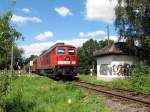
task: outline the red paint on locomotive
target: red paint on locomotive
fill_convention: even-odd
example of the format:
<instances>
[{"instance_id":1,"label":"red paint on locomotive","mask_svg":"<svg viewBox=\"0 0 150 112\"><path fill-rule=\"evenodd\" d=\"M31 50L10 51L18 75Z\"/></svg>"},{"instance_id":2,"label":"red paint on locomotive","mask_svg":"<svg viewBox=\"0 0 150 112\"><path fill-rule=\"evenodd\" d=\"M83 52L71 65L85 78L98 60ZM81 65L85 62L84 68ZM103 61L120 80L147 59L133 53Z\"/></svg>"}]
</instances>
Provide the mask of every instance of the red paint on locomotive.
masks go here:
<instances>
[{"instance_id":1,"label":"red paint on locomotive","mask_svg":"<svg viewBox=\"0 0 150 112\"><path fill-rule=\"evenodd\" d=\"M73 74L71 73L73 73L77 74L76 73L77 70L74 68L78 66L78 59L76 49L74 46L70 45L66 45L63 43L58 43L56 44L50 48L44 53L40 56L34 59L33 61L33 65L31 70L34 72L40 72L44 70L46 72L48 72L50 70L52 71L53 75L59 75L57 74L53 74L59 71L59 74L66 75L67 75L67 73L71 75ZM65 74L60 72L64 72L65 70Z\"/></svg>"}]
</instances>

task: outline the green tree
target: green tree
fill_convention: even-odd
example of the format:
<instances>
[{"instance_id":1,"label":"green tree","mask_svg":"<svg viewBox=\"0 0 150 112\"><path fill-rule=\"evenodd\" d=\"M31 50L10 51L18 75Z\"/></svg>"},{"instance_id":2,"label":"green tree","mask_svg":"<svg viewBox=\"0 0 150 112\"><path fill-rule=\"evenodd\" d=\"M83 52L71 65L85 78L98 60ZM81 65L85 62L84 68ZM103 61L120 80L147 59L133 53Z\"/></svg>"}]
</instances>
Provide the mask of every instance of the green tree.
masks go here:
<instances>
[{"instance_id":1,"label":"green tree","mask_svg":"<svg viewBox=\"0 0 150 112\"><path fill-rule=\"evenodd\" d=\"M32 60L37 57L39 56L36 55L31 55L31 56L25 59L24 64L26 65Z\"/></svg>"},{"instance_id":2,"label":"green tree","mask_svg":"<svg viewBox=\"0 0 150 112\"><path fill-rule=\"evenodd\" d=\"M148 0L118 0L118 4L115 10L116 18L115 24L118 31L121 36L124 36L136 38L144 38L144 36L149 36L150 34L150 28L149 30L150 24L150 1Z\"/></svg>"},{"instance_id":3,"label":"green tree","mask_svg":"<svg viewBox=\"0 0 150 112\"><path fill-rule=\"evenodd\" d=\"M17 58L17 56L22 54L22 50L21 50L17 47L15 43L15 38L16 40L19 39L21 37L21 33L17 32L13 25L11 25L11 21L12 13L11 11L8 11L4 13L5 14L0 15L0 70L1 68L5 68L9 65L6 63L9 63L10 57L9 59L11 52L11 48L13 44L14 46L14 56L16 56ZM6 110L5 111L6 100L5 96L7 95L9 91L7 90L9 90L10 82L11 79L9 75L11 75L8 72L4 71L2 73L1 71L0 82L0 112L5 112ZM13 0L12 5L14 5L15 4L15 0Z\"/></svg>"},{"instance_id":4,"label":"green tree","mask_svg":"<svg viewBox=\"0 0 150 112\"><path fill-rule=\"evenodd\" d=\"M95 70L96 68L96 60L94 56L93 57L93 52L96 50L98 50L108 45L108 41L106 40L102 40L98 42L95 40L91 39L89 40L84 43L83 42L83 46L78 48L77 50L79 62L80 70L80 72L85 73L87 74L89 71L89 69L94 67ZM114 41L110 40L110 44L114 43L112 42Z\"/></svg>"},{"instance_id":5,"label":"green tree","mask_svg":"<svg viewBox=\"0 0 150 112\"><path fill-rule=\"evenodd\" d=\"M101 40L97 43L99 43L99 47L97 48L101 48L99 49L103 48L108 45L108 40L107 39L105 40ZM113 40L109 40L109 45L111 45L115 42Z\"/></svg>"},{"instance_id":6,"label":"green tree","mask_svg":"<svg viewBox=\"0 0 150 112\"><path fill-rule=\"evenodd\" d=\"M149 57L150 59L150 46L149 48L150 41L149 39L150 35L150 0L118 0L118 3L115 9L116 18L115 23L116 28L121 37L125 37L132 41L133 40L137 39L141 40L141 44L142 44L141 48L138 49L138 56L142 59L146 59L149 64L150 64ZM134 44L130 44L130 47L134 46L132 45ZM148 40L149 42L147 42Z\"/></svg>"},{"instance_id":7,"label":"green tree","mask_svg":"<svg viewBox=\"0 0 150 112\"><path fill-rule=\"evenodd\" d=\"M11 19L12 15L11 11L8 11L6 12L2 15L0 17L0 50L1 48L0 53L0 65L4 65L4 67L9 66L7 65L11 54L11 49L12 45L16 47L14 48L19 51L19 50L15 45L15 40L16 40L22 37L21 33L20 33L17 31L16 30L13 26L12 24L11 26Z\"/></svg>"}]
</instances>

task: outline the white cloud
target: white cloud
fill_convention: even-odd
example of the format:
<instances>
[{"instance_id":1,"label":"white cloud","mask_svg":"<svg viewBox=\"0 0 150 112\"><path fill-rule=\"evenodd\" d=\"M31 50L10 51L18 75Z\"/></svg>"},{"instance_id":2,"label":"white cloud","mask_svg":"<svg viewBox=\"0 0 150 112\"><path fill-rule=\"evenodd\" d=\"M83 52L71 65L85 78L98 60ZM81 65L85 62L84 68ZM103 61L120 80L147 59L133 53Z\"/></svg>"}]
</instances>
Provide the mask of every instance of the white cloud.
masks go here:
<instances>
[{"instance_id":1,"label":"white cloud","mask_svg":"<svg viewBox=\"0 0 150 112\"><path fill-rule=\"evenodd\" d=\"M65 44L72 45L76 47L81 47L83 44L84 43L89 39L85 38L81 38L83 39L79 38L73 38L75 39L65 40L58 40L54 42L49 42L35 43L28 45L20 45L19 48L22 48L25 52L24 56L27 58L28 56L29 58L29 56L34 54L35 55L40 55L42 51L43 51L49 48L56 43L60 42L64 42ZM118 38L117 36L111 36L109 37L112 41L113 39L115 42L119 39ZM106 39L108 38L107 36L102 39ZM98 41L102 40L101 38L100 40L96 40Z\"/></svg>"},{"instance_id":2,"label":"white cloud","mask_svg":"<svg viewBox=\"0 0 150 112\"><path fill-rule=\"evenodd\" d=\"M16 23L21 24L28 22L41 23L42 21L40 18L36 17L27 17L21 16L13 15L11 19L12 21L12 22Z\"/></svg>"},{"instance_id":3,"label":"white cloud","mask_svg":"<svg viewBox=\"0 0 150 112\"><path fill-rule=\"evenodd\" d=\"M91 20L101 21L109 23L112 23L115 18L115 13L114 9L117 3L117 0L111 0L113 1L107 0L86 0L86 19Z\"/></svg>"},{"instance_id":4,"label":"white cloud","mask_svg":"<svg viewBox=\"0 0 150 112\"><path fill-rule=\"evenodd\" d=\"M85 33L84 32L80 32L79 35L80 37L84 37L85 35Z\"/></svg>"},{"instance_id":5,"label":"white cloud","mask_svg":"<svg viewBox=\"0 0 150 112\"><path fill-rule=\"evenodd\" d=\"M101 30L98 30L94 32L80 32L79 35L81 37L93 37L101 35L105 35L106 33L105 32Z\"/></svg>"},{"instance_id":6,"label":"white cloud","mask_svg":"<svg viewBox=\"0 0 150 112\"><path fill-rule=\"evenodd\" d=\"M87 39L72 39L70 40L59 40L54 42L40 43L34 43L30 45L21 45L18 47L22 48L25 52L24 56L27 57L28 57L33 54L36 55L40 55L42 51L47 49L56 43L60 42L64 42L65 44L74 45L75 47L79 47L82 46L83 43L87 41Z\"/></svg>"},{"instance_id":7,"label":"white cloud","mask_svg":"<svg viewBox=\"0 0 150 112\"><path fill-rule=\"evenodd\" d=\"M32 11L28 8L24 8L21 10L25 13L28 13Z\"/></svg>"},{"instance_id":8,"label":"white cloud","mask_svg":"<svg viewBox=\"0 0 150 112\"><path fill-rule=\"evenodd\" d=\"M45 33L41 33L34 38L39 42L41 42L48 38L50 38L54 36L53 32L43 32Z\"/></svg>"},{"instance_id":9,"label":"white cloud","mask_svg":"<svg viewBox=\"0 0 150 112\"><path fill-rule=\"evenodd\" d=\"M72 45L76 47L81 47L83 43L87 41L89 39L85 39L75 38L76 39L66 40L60 40L56 41L56 43L61 42L63 42L67 44Z\"/></svg>"},{"instance_id":10,"label":"white cloud","mask_svg":"<svg viewBox=\"0 0 150 112\"><path fill-rule=\"evenodd\" d=\"M57 7L59 8L55 8L55 10L59 15L63 16L72 15L71 11L67 8L65 7Z\"/></svg>"},{"instance_id":11,"label":"white cloud","mask_svg":"<svg viewBox=\"0 0 150 112\"><path fill-rule=\"evenodd\" d=\"M118 36L109 36L109 39L114 41L117 42L118 40ZM108 36L105 36L104 39L108 39Z\"/></svg>"},{"instance_id":12,"label":"white cloud","mask_svg":"<svg viewBox=\"0 0 150 112\"><path fill-rule=\"evenodd\" d=\"M25 57L29 57L31 55L40 55L40 53L44 50L48 49L52 44L51 42L47 43L34 43L30 45L24 45L18 46L24 50L24 55Z\"/></svg>"}]
</instances>

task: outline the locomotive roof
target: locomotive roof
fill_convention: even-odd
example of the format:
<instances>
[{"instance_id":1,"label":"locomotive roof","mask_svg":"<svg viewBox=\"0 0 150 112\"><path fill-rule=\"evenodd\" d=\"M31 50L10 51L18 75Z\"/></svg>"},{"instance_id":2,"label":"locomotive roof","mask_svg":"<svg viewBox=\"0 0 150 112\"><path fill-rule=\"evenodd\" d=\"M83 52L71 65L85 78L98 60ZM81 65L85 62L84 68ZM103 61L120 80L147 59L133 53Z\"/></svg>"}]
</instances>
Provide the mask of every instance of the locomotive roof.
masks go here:
<instances>
[{"instance_id":1,"label":"locomotive roof","mask_svg":"<svg viewBox=\"0 0 150 112\"><path fill-rule=\"evenodd\" d=\"M64 43L57 43L53 45L53 46L46 50L47 51L39 56L40 57L44 55L50 51L57 47L71 47L76 48L72 45L67 45Z\"/></svg>"}]
</instances>

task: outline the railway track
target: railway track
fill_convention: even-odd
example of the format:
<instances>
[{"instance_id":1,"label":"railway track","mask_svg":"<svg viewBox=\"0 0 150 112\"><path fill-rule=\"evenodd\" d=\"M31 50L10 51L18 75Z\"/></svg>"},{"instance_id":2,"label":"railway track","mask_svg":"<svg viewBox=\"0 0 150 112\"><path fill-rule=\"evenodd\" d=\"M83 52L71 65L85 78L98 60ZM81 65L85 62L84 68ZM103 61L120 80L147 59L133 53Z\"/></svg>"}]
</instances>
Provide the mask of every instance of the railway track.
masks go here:
<instances>
[{"instance_id":1,"label":"railway track","mask_svg":"<svg viewBox=\"0 0 150 112\"><path fill-rule=\"evenodd\" d=\"M117 88L113 89L110 88L102 85L100 85L89 83L82 81L79 80L75 81L69 82L76 85L90 90L95 91L99 94L100 93L101 95L101 93L105 95L106 96L110 96L118 99L121 100L121 99L126 101L129 102L135 103L149 108L150 110L150 96L144 96L141 92L140 94L136 92L128 90L120 89ZM148 112L150 112L149 110Z\"/></svg>"},{"instance_id":2,"label":"railway track","mask_svg":"<svg viewBox=\"0 0 150 112\"><path fill-rule=\"evenodd\" d=\"M104 94L106 96L110 96L114 98L116 98L120 100L125 101L136 104L146 107L150 108L150 96L145 96L134 93L136 92L120 89L116 89L114 90L104 86L94 84L88 83L81 81L74 81L76 82L71 82L74 84L81 87L94 91L99 94Z\"/></svg>"}]
</instances>

